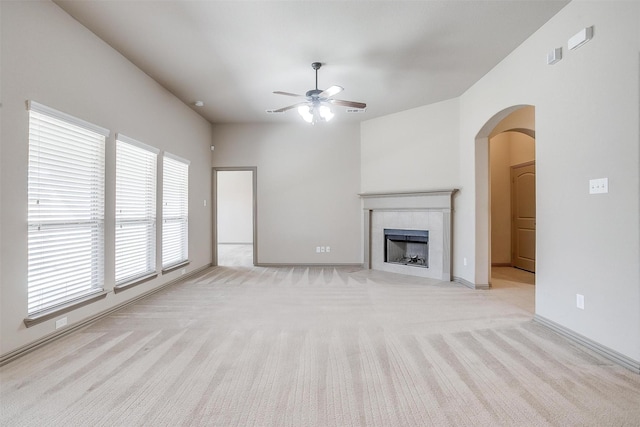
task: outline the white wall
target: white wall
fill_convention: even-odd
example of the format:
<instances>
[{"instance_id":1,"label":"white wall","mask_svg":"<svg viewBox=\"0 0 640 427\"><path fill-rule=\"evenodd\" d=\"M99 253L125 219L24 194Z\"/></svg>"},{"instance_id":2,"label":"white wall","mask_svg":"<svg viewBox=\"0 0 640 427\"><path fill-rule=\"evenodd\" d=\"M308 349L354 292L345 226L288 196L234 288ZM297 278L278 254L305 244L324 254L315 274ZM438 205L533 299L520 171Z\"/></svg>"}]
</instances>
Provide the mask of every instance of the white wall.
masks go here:
<instances>
[{"instance_id":1,"label":"white wall","mask_svg":"<svg viewBox=\"0 0 640 427\"><path fill-rule=\"evenodd\" d=\"M495 115L514 105L534 105L536 114L537 224L536 313L541 316L635 360L640 362L640 284L639 143L639 100L640 2L593 2L573 1L461 97L460 169L463 190L458 198L455 220L454 274L475 283L486 281L486 267L475 263L462 267L463 256L475 261L482 258L483 243L482 218L487 218L484 196L478 192L476 177L486 166L484 158L487 148L486 138L491 130L484 124L500 120ZM595 36L589 43L574 51L566 51L566 41L580 29L595 25ZM588 194L588 179L609 177L610 194L596 196ZM564 46L564 59L553 66L546 65L545 53L557 46ZM585 295L585 310L576 309L576 294Z\"/></svg>"},{"instance_id":2,"label":"white wall","mask_svg":"<svg viewBox=\"0 0 640 427\"><path fill-rule=\"evenodd\" d=\"M47 1L31 2L1 2L1 54L2 74L1 141L0 202L2 206L0 254L0 337L0 356L54 332L54 319L26 329L22 321L27 315L27 204L28 116L24 101L32 100L112 130L106 146L106 198L105 289L112 290L114 282L114 190L115 132L121 133L191 161L189 172L190 195L189 200L189 271L209 265L211 258L211 211L202 204L211 195L210 158L211 125L54 4ZM117 294L109 293L106 298L65 314L71 325L141 294L178 277L180 272L176 271Z\"/></svg>"},{"instance_id":3,"label":"white wall","mask_svg":"<svg viewBox=\"0 0 640 427\"><path fill-rule=\"evenodd\" d=\"M362 264L360 200L358 196L360 179L359 157L360 151L360 137L358 124L340 124L337 117L331 123L312 126L302 122L290 125L252 124L236 125L213 125L213 143L215 147L212 166L223 167L257 167L257 264ZM315 250L316 246L331 246L331 252L318 254Z\"/></svg>"},{"instance_id":4,"label":"white wall","mask_svg":"<svg viewBox=\"0 0 640 427\"><path fill-rule=\"evenodd\" d=\"M477 285L486 285L489 280L489 136L505 117L521 108L535 106L537 184L537 245L536 314L640 362L640 152L639 147L640 62L640 3L615 1L573 1L458 99L431 105L362 123L362 192L393 191L446 186L458 187L454 210L453 277ZM566 51L567 40L581 29L595 25L595 36L589 43L574 51ZM609 177L609 194L594 196L588 194L588 179ZM398 159L402 153L436 162L425 168L414 159L387 169L382 167L384 159ZM546 65L546 52L558 46L564 46L564 59L553 66ZM576 309L577 293L585 295L585 310Z\"/></svg>"},{"instance_id":5,"label":"white wall","mask_svg":"<svg viewBox=\"0 0 640 427\"><path fill-rule=\"evenodd\" d=\"M253 180L251 171L218 171L216 180L217 184L217 212L216 216L217 222L217 233L218 243L226 244L249 244L253 242Z\"/></svg>"},{"instance_id":6,"label":"white wall","mask_svg":"<svg viewBox=\"0 0 640 427\"><path fill-rule=\"evenodd\" d=\"M361 126L362 139L361 158L361 189L363 193L447 189L456 188L459 184L458 142L459 134L459 101L454 99L363 122Z\"/></svg>"}]
</instances>

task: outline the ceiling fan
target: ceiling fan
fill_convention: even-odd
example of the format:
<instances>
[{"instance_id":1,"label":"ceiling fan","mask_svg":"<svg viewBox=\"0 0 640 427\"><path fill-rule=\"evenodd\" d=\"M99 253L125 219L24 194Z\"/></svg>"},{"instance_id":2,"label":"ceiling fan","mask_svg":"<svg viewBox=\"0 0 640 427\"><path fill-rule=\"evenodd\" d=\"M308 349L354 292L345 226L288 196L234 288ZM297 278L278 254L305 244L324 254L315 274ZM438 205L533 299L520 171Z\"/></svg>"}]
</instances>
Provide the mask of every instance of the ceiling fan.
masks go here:
<instances>
[{"instance_id":1,"label":"ceiling fan","mask_svg":"<svg viewBox=\"0 0 640 427\"><path fill-rule=\"evenodd\" d=\"M268 113L283 113L286 111L297 107L299 113L305 121L314 124L319 121L329 121L334 115L330 108L331 105L342 106L358 110L365 110L366 104L361 102L349 101L335 99L331 98L345 89L334 85L325 90L318 89L318 71L322 65L320 62L315 62L310 65L315 71L316 79L315 89L308 90L305 95L301 95L282 91L275 91L274 94L305 98L305 101L300 102L275 110L267 110Z\"/></svg>"}]
</instances>

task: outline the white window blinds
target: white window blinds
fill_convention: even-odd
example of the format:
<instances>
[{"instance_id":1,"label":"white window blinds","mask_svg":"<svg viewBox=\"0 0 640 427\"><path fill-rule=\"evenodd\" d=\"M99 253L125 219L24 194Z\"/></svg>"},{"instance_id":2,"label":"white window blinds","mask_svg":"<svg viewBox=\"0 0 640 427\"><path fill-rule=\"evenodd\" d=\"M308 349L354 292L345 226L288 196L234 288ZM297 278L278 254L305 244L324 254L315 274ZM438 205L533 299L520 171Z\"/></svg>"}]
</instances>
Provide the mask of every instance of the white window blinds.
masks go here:
<instances>
[{"instance_id":1,"label":"white window blinds","mask_svg":"<svg viewBox=\"0 0 640 427\"><path fill-rule=\"evenodd\" d=\"M28 311L29 315L62 305L102 290L104 279L103 268L104 234L104 189L105 139L109 131L34 102L29 102L28 228Z\"/></svg>"},{"instance_id":2,"label":"white window blinds","mask_svg":"<svg viewBox=\"0 0 640 427\"><path fill-rule=\"evenodd\" d=\"M118 134L116 138L116 183L115 276L116 286L124 284L155 274L156 268L156 185L157 155L159 150L122 135Z\"/></svg>"},{"instance_id":3,"label":"white window blinds","mask_svg":"<svg viewBox=\"0 0 640 427\"><path fill-rule=\"evenodd\" d=\"M188 260L188 174L189 162L165 152L163 159L163 199L162 252L162 267L166 269Z\"/></svg>"}]
</instances>

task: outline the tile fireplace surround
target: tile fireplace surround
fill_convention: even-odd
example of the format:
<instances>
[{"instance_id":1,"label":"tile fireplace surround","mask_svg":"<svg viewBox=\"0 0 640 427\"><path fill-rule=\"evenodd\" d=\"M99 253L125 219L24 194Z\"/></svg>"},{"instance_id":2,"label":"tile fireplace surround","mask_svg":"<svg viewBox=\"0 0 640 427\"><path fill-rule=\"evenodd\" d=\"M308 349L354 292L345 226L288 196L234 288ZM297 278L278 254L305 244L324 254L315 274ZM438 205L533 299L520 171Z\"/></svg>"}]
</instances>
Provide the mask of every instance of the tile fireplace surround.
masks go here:
<instances>
[{"instance_id":1,"label":"tile fireplace surround","mask_svg":"<svg viewBox=\"0 0 640 427\"><path fill-rule=\"evenodd\" d=\"M449 281L451 280L451 248L452 225L451 217L453 201L453 195L458 189L385 193L364 193L359 195L363 201L364 222L364 268ZM429 268L394 264L384 262L384 228L390 228L414 230L429 230Z\"/></svg>"}]
</instances>

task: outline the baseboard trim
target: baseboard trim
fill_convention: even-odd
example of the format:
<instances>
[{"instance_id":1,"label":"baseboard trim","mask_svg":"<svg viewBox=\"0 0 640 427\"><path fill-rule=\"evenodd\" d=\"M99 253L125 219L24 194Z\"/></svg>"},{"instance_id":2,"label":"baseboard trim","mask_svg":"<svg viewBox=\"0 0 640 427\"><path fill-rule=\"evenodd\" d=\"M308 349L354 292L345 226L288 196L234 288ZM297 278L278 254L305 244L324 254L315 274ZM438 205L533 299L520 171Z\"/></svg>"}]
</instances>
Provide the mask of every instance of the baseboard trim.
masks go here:
<instances>
[{"instance_id":1,"label":"baseboard trim","mask_svg":"<svg viewBox=\"0 0 640 427\"><path fill-rule=\"evenodd\" d=\"M137 302L165 288L184 281L196 276L212 267L210 263L192 271L175 279L165 283L140 295L87 318L66 328L61 329L45 336L31 343L25 345L5 354L0 356L0 366L7 364L47 344L85 327L127 306Z\"/></svg>"},{"instance_id":2,"label":"baseboard trim","mask_svg":"<svg viewBox=\"0 0 640 427\"><path fill-rule=\"evenodd\" d=\"M548 319L535 313L533 320L538 323L550 329L566 338L587 348L599 354L609 360L635 373L640 374L640 362L630 358L618 352L600 344L571 330Z\"/></svg>"},{"instance_id":3,"label":"baseboard trim","mask_svg":"<svg viewBox=\"0 0 640 427\"><path fill-rule=\"evenodd\" d=\"M316 264L298 263L256 263L255 266L258 267L320 267L324 268L331 267L351 267L364 268L362 263L353 264L349 263L329 263L325 264L321 263Z\"/></svg>"},{"instance_id":4,"label":"baseboard trim","mask_svg":"<svg viewBox=\"0 0 640 427\"><path fill-rule=\"evenodd\" d=\"M488 284L475 284L463 278L455 276L453 276L453 281L457 283L461 284L471 289L478 290L486 290L490 289L490 285Z\"/></svg>"},{"instance_id":5,"label":"baseboard trim","mask_svg":"<svg viewBox=\"0 0 640 427\"><path fill-rule=\"evenodd\" d=\"M361 264L348 264L350 263L342 264L311 264L299 263L301 264L293 263L285 263L281 264L276 262L262 262L254 265L257 267L324 267L322 268L331 267L354 267L363 268Z\"/></svg>"}]
</instances>

